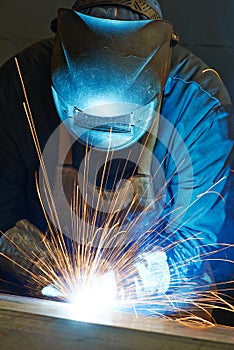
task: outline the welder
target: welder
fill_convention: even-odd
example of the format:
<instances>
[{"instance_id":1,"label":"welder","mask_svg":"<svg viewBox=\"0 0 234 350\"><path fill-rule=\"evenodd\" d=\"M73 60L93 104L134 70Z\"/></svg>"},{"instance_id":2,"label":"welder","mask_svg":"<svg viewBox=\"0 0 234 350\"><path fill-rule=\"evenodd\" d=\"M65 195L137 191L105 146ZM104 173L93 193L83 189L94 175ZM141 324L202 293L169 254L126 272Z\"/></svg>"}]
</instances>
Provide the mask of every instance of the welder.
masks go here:
<instances>
[{"instance_id":1,"label":"welder","mask_svg":"<svg viewBox=\"0 0 234 350\"><path fill-rule=\"evenodd\" d=\"M53 156L49 156L50 175L53 183L57 183L56 175L60 168L66 177L65 193L72 187L72 176L81 166L87 150L86 143L92 150L91 162L101 163L94 189L100 185L102 177L106 179L104 191L108 194L118 189L117 184L120 179L129 179L138 198L138 211L150 207L137 228L138 232L145 230L144 222L149 223L152 233L136 253L140 256L136 266L143 285L143 291L148 290L152 293L169 293L189 279L193 281L197 278L201 284L213 284L230 278L230 270L220 272L215 263L212 272L201 257L209 255L213 257L220 241L227 242L225 223L229 220L225 203L229 200L229 184L233 143L231 102L222 81L208 66L191 52L177 44L178 38L170 22L164 20L157 0L77 0L72 9L60 9L52 27L56 34L54 38L41 41L24 50L17 55L28 97L41 149L46 150L52 134L62 125L62 129L52 147ZM18 244L30 236L27 232L45 232L47 226L35 186L35 172L39 172L39 161L23 105L25 97L14 59L10 59L0 69L0 143L0 228L5 233L0 240L0 250L26 268L28 263L11 242ZM18 268L8 260L1 259L2 277L19 281L21 277ZM109 152L115 155L106 169L101 160ZM73 138L71 150L67 152L63 150L66 136ZM65 228L69 223L63 217L65 210L61 209L61 220ZM27 243L25 249L31 250L38 245L34 241L31 246ZM130 149L135 157L126 162ZM157 231L154 250L151 246ZM128 215L127 220L134 220L135 216ZM158 274L159 266L163 274ZM91 173L89 181L93 181Z\"/></svg>"}]
</instances>

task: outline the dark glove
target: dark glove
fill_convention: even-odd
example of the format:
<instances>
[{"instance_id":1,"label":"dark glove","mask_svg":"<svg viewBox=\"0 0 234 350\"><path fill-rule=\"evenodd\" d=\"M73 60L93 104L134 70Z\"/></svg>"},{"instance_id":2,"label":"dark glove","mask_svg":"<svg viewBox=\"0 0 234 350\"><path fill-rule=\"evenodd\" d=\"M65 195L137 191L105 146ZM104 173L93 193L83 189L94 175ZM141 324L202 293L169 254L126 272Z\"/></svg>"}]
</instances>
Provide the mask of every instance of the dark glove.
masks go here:
<instances>
[{"instance_id":1,"label":"dark glove","mask_svg":"<svg viewBox=\"0 0 234 350\"><path fill-rule=\"evenodd\" d=\"M13 280L22 285L30 285L34 278L34 276L39 276L41 272L38 266L49 261L48 253L45 247L45 238L41 232L36 227L26 220L22 220L17 222L15 226L2 235L0 239L0 271L11 280Z\"/></svg>"}]
</instances>

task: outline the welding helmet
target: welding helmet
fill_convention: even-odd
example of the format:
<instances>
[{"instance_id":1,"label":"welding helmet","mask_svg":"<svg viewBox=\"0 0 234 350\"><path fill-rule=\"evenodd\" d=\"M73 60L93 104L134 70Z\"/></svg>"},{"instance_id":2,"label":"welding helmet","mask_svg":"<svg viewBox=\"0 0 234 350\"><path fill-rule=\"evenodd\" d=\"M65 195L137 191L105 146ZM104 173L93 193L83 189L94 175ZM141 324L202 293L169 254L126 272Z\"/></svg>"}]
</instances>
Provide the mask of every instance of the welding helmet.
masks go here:
<instances>
[{"instance_id":1,"label":"welding helmet","mask_svg":"<svg viewBox=\"0 0 234 350\"><path fill-rule=\"evenodd\" d=\"M162 91L167 78L170 64L171 43L174 35L172 25L168 22L160 19L135 21L109 20L88 15L73 10L59 9L57 28L52 58L52 92L59 117L70 132L80 141L101 150L119 150L130 146L141 138L150 129L161 101Z\"/></svg>"}]
</instances>

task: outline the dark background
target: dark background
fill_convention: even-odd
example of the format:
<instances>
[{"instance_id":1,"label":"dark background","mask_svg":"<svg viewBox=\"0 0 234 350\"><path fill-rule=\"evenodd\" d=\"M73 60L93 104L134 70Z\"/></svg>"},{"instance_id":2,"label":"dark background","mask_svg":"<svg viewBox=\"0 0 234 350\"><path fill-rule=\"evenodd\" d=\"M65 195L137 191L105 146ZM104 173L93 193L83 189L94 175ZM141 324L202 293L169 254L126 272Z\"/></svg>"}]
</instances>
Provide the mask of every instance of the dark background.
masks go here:
<instances>
[{"instance_id":1,"label":"dark background","mask_svg":"<svg viewBox=\"0 0 234 350\"><path fill-rule=\"evenodd\" d=\"M188 48L196 54L219 73L228 89L234 104L234 24L233 20L234 14L234 0L178 0L174 1L170 0L161 0L161 6L165 17L173 22L175 29L180 34L180 43Z\"/></svg>"},{"instance_id":2,"label":"dark background","mask_svg":"<svg viewBox=\"0 0 234 350\"><path fill-rule=\"evenodd\" d=\"M165 0L161 0L161 5L163 12L165 18L170 20L174 23L175 29L180 35L180 43L190 49L200 57L220 74L229 91L234 102L234 71L233 67L234 59L234 26L233 22L234 8L234 0ZM26 0L0 0L0 65L15 53L25 47L36 41L51 36L49 22L56 16L57 8L62 7L70 7L76 1L70 0L42 0L38 1Z\"/></svg>"}]
</instances>

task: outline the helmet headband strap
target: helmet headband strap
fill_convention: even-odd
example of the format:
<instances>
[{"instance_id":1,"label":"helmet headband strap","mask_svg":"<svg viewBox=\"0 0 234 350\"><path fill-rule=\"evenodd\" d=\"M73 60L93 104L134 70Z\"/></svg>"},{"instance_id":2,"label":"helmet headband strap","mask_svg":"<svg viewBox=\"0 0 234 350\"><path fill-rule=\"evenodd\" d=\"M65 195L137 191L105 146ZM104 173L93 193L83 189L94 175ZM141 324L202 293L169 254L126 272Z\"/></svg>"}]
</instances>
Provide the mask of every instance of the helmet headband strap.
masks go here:
<instances>
[{"instance_id":1,"label":"helmet headband strap","mask_svg":"<svg viewBox=\"0 0 234 350\"><path fill-rule=\"evenodd\" d=\"M77 1L73 7L73 9L77 11L94 6L108 5L119 6L124 6L129 8L139 13L144 15L149 19L161 19L160 15L151 5L147 3L143 0L84 0L80 1Z\"/></svg>"}]
</instances>

